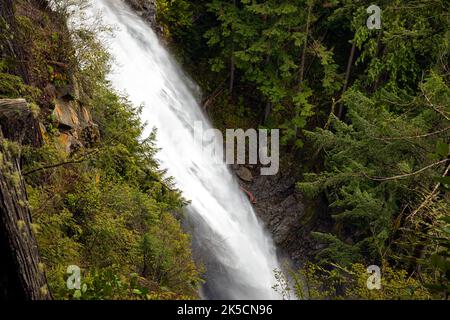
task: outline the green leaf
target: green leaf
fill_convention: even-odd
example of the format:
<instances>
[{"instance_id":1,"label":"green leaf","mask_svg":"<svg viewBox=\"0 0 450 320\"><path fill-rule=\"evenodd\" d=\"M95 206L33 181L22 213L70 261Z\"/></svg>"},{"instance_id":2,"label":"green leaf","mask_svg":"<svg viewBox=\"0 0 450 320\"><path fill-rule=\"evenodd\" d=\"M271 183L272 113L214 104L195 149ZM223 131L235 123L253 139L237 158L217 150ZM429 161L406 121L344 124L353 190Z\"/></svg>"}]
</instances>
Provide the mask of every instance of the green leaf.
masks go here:
<instances>
[{"instance_id":1,"label":"green leaf","mask_svg":"<svg viewBox=\"0 0 450 320\"><path fill-rule=\"evenodd\" d=\"M82 295L82 292L79 290L75 290L73 294L73 298L76 299L80 299Z\"/></svg>"},{"instance_id":2,"label":"green leaf","mask_svg":"<svg viewBox=\"0 0 450 320\"><path fill-rule=\"evenodd\" d=\"M450 176L446 176L448 177L435 177L434 179L435 181L445 185L450 185Z\"/></svg>"},{"instance_id":3,"label":"green leaf","mask_svg":"<svg viewBox=\"0 0 450 320\"><path fill-rule=\"evenodd\" d=\"M446 222L450 224L450 217L448 216L443 216L445 217L441 217L437 220L440 220Z\"/></svg>"},{"instance_id":4,"label":"green leaf","mask_svg":"<svg viewBox=\"0 0 450 320\"><path fill-rule=\"evenodd\" d=\"M448 234L450 235L450 226L447 226L443 228L443 231Z\"/></svg>"}]
</instances>

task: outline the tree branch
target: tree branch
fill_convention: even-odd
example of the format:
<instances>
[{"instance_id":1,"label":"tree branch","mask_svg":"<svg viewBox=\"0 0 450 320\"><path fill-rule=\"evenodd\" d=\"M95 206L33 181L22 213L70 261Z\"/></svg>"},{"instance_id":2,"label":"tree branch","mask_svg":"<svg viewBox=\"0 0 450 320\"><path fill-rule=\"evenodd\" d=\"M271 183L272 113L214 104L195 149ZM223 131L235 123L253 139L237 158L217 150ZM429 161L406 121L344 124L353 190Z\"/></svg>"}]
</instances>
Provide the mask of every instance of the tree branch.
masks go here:
<instances>
[{"instance_id":1,"label":"tree branch","mask_svg":"<svg viewBox=\"0 0 450 320\"><path fill-rule=\"evenodd\" d=\"M431 164L421 169L414 172L408 174L398 175L390 177L371 177L366 174L363 171L363 175L369 179L375 181L387 181L401 179L409 177L416 175L433 167L444 163L448 161L450 159L445 159Z\"/></svg>"},{"instance_id":2,"label":"tree branch","mask_svg":"<svg viewBox=\"0 0 450 320\"><path fill-rule=\"evenodd\" d=\"M419 206L419 207L414 210L407 218L410 219L414 217L419 211L427 205L436 194L441 184L439 181L434 187L432 191L424 200ZM450 164L449 164L443 174L442 177L446 177L448 173L450 170Z\"/></svg>"},{"instance_id":3,"label":"tree branch","mask_svg":"<svg viewBox=\"0 0 450 320\"><path fill-rule=\"evenodd\" d=\"M397 137L373 137L373 139L385 141L404 140L410 139L423 138L439 134L444 132L450 129L450 126L446 127L446 128L436 131L430 133L413 136Z\"/></svg>"},{"instance_id":4,"label":"tree branch","mask_svg":"<svg viewBox=\"0 0 450 320\"><path fill-rule=\"evenodd\" d=\"M101 150L97 149L95 149L83 154L80 158L76 159L73 159L66 161L54 164L43 166L37 168L24 173L22 174L25 176L44 170L55 168L69 164L77 164L82 162L86 160L86 158L93 155L98 153Z\"/></svg>"},{"instance_id":5,"label":"tree branch","mask_svg":"<svg viewBox=\"0 0 450 320\"><path fill-rule=\"evenodd\" d=\"M426 94L422 88L421 90L425 98L429 104L432 108L434 110L441 115L448 121L450 121L450 117L445 114L445 112L440 109L432 103L430 99Z\"/></svg>"}]
</instances>

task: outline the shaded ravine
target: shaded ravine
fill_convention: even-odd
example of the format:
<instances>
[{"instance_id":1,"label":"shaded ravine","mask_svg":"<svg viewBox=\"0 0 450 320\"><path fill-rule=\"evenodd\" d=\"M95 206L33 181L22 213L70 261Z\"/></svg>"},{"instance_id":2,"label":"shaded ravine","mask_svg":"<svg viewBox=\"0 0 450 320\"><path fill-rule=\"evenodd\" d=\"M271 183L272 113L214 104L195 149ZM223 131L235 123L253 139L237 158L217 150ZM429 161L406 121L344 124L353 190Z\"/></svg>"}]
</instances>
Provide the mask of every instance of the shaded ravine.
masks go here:
<instances>
[{"instance_id":1,"label":"shaded ravine","mask_svg":"<svg viewBox=\"0 0 450 320\"><path fill-rule=\"evenodd\" d=\"M206 265L206 282L200 292L205 299L275 299L280 298L272 288L275 283L273 270L279 268L273 243L258 220L246 196L240 191L237 183L225 164L214 164L211 158L202 156L201 143L194 143L194 122L201 121L205 130L211 127L201 110L193 92L194 85L182 72L180 67L163 47L152 29L121 0L94 0L89 10L93 15L100 10L104 23L115 28L114 37L108 38L108 48L115 62L113 69L109 77L115 89L127 95L134 105L143 105L142 121L147 122L146 136L153 128L157 129L157 146L162 149L156 154L162 168L167 169L167 174L173 177L175 185L183 192L183 196L192 202L187 206L187 223L193 236L194 246Z\"/></svg>"}]
</instances>

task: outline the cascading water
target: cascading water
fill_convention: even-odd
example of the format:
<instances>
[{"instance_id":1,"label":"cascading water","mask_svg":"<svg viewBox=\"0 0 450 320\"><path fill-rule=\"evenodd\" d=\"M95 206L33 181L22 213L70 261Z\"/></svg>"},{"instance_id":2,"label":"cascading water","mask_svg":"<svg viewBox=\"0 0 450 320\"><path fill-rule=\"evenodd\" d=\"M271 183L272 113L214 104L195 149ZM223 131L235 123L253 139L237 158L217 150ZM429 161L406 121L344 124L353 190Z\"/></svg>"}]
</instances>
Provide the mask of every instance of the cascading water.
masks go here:
<instances>
[{"instance_id":1,"label":"cascading water","mask_svg":"<svg viewBox=\"0 0 450 320\"><path fill-rule=\"evenodd\" d=\"M204 129L211 128L191 90L192 84L183 74L177 64L159 42L154 32L121 0L93 0L91 13L96 13L100 10L103 22L116 28L114 35L108 42L110 52L115 62L110 78L115 89L126 94L134 105L143 105L142 120L148 123L147 135L153 127L157 128L157 146L161 149L157 156L163 168L167 169L167 174L173 177L175 185L183 192L183 196L192 202L187 206L187 216L196 249L204 260L207 269L206 282L201 291L204 298L215 299L275 299L279 298L272 288L275 282L273 269L279 268L272 240L266 234L258 221L250 204L225 164L218 165L202 155L201 144L194 144L194 121L202 121Z\"/></svg>"}]
</instances>

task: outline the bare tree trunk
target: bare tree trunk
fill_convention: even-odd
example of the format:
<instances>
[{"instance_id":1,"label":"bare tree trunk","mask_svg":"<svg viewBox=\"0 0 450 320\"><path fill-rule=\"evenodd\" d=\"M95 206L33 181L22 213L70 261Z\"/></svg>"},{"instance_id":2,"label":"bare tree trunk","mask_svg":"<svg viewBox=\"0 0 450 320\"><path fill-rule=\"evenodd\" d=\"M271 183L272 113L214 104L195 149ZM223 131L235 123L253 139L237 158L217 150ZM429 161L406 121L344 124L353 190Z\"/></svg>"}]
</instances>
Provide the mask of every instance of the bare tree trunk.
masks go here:
<instances>
[{"instance_id":1,"label":"bare tree trunk","mask_svg":"<svg viewBox=\"0 0 450 320\"><path fill-rule=\"evenodd\" d=\"M266 124L266 122L269 116L272 109L272 104L269 100L266 104L266 106L264 112L263 120L263 124Z\"/></svg>"},{"instance_id":2,"label":"bare tree trunk","mask_svg":"<svg viewBox=\"0 0 450 320\"><path fill-rule=\"evenodd\" d=\"M233 94L234 83L235 73L235 66L234 47L234 42L232 45L232 51L230 61L230 77L229 90L231 97Z\"/></svg>"},{"instance_id":3,"label":"bare tree trunk","mask_svg":"<svg viewBox=\"0 0 450 320\"><path fill-rule=\"evenodd\" d=\"M29 207L25 184L21 172L19 147L24 138L24 134L18 131L27 130L26 119L30 122L28 128L29 130L34 127L32 115L26 104L25 100L18 99L16 100L0 100L0 226L0 300L6 300L15 299L24 300L47 299L51 298L42 264L41 264L36 240L32 228L31 213ZM16 130L7 130L11 128Z\"/></svg>"},{"instance_id":4,"label":"bare tree trunk","mask_svg":"<svg viewBox=\"0 0 450 320\"><path fill-rule=\"evenodd\" d=\"M356 41L354 38L350 54L348 61L346 70L345 79L342 92L342 96L345 93L348 87L351 70L353 62L356 49ZM338 117L340 120L343 114L343 105L344 104L340 103L338 114Z\"/></svg>"},{"instance_id":5,"label":"bare tree trunk","mask_svg":"<svg viewBox=\"0 0 450 320\"><path fill-rule=\"evenodd\" d=\"M234 30L234 26L232 24L231 29L232 27L231 34L231 42L232 40L231 47L230 66L230 74L229 91L231 96L233 96L234 81L235 75L235 58L234 54L235 48L235 42L234 38L235 34ZM235 9L236 7L236 0L233 0L233 5Z\"/></svg>"},{"instance_id":6,"label":"bare tree trunk","mask_svg":"<svg viewBox=\"0 0 450 320\"><path fill-rule=\"evenodd\" d=\"M306 34L304 46L303 48L301 62L299 80L300 86L302 85L304 78L305 65L307 46L308 45L309 31L310 26L311 14L313 5L313 1L312 0L308 8L307 22L306 25Z\"/></svg>"}]
</instances>

